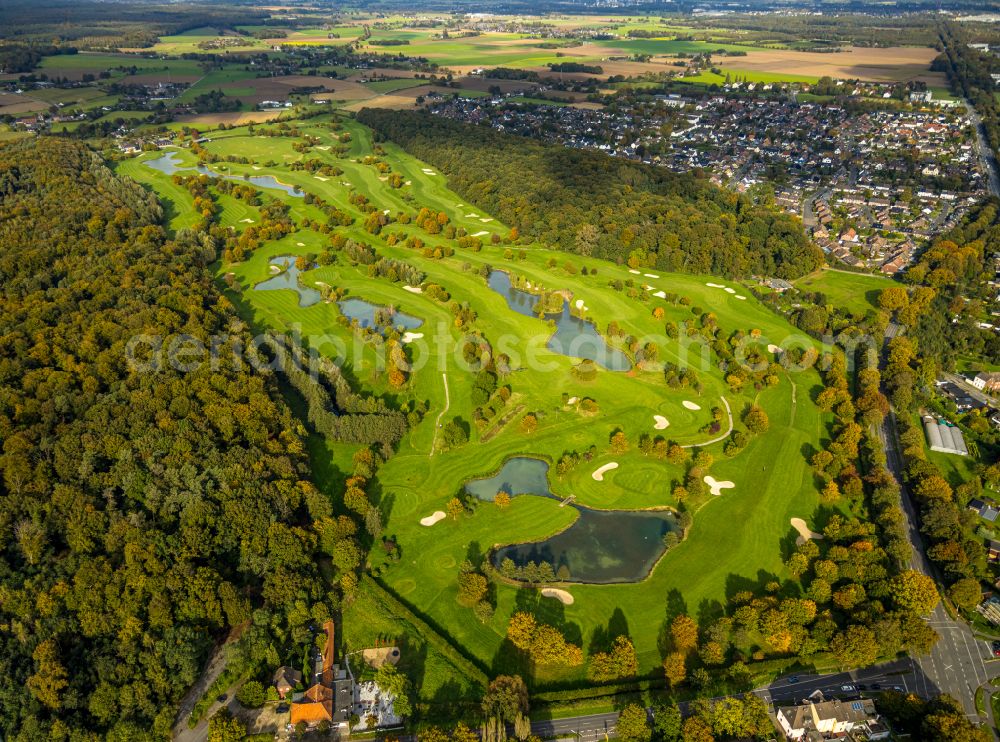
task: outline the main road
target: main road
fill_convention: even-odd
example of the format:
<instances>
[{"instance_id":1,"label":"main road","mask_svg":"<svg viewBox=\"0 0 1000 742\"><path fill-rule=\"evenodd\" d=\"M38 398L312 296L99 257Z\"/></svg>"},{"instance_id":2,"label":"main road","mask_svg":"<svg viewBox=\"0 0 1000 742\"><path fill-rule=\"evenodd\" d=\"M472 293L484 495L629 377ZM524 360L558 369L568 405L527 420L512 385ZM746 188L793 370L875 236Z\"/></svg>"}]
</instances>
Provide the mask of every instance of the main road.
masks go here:
<instances>
[{"instance_id":1,"label":"main road","mask_svg":"<svg viewBox=\"0 0 1000 742\"><path fill-rule=\"evenodd\" d=\"M972 102L966 99L964 101L970 121L976 134L978 155L986 171L990 193L995 196L1000 196L1000 177L996 157L989 147L984 125Z\"/></svg>"}]
</instances>

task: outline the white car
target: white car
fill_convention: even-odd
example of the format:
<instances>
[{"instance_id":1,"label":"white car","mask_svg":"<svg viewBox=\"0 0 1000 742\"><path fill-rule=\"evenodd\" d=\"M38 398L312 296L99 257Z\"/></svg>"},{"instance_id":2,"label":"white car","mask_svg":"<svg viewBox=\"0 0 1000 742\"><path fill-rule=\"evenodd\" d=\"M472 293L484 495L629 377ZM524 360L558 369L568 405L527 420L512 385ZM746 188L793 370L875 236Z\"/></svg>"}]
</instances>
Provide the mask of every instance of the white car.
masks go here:
<instances>
[{"instance_id":1,"label":"white car","mask_svg":"<svg viewBox=\"0 0 1000 742\"><path fill-rule=\"evenodd\" d=\"M846 692L851 692L856 691L856 687L853 685L842 685L840 689L841 691Z\"/></svg>"}]
</instances>

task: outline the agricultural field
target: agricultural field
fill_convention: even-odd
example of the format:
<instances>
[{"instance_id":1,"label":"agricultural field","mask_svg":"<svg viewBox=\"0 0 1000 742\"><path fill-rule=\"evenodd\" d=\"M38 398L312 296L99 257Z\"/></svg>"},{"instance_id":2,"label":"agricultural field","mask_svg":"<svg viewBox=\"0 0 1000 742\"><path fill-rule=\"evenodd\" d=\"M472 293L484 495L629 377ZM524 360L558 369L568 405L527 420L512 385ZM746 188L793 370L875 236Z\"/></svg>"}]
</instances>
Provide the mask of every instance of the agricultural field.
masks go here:
<instances>
[{"instance_id":1,"label":"agricultural field","mask_svg":"<svg viewBox=\"0 0 1000 742\"><path fill-rule=\"evenodd\" d=\"M378 472L376 498L385 518L385 531L399 546L400 559L390 561L376 546L370 558L381 582L485 671L521 670L503 642L507 622L514 609L527 606L585 648L613 622L625 621L637 648L641 673L653 673L663 660L658 640L670 610L711 616L734 591L785 577L783 562L795 540L789 519L801 517L818 529L834 510L818 505L817 483L807 457L820 448L830 421L810 400L821 381L814 370L780 372L773 385L733 392L716 368L690 349L700 388L672 388L657 369L603 370L582 378L573 370L580 361L546 347L551 330L546 321L515 312L482 276L498 268L538 286L567 291L602 333L608 317L636 336L661 337L664 321L682 321L710 308L726 332L759 330L754 351L773 361L766 344L780 345L796 331L736 283L716 284L711 276L637 274L624 266L550 251L537 244L512 250L490 239L507 237L508 227L462 201L439 172L388 142L375 150L369 130L352 120L321 117L295 124L315 142L306 153L294 150L295 136L266 137L241 128L213 133L203 147L213 155L247 157L249 164L217 162L212 171L237 178L271 176L280 187L261 187L264 200L282 199L299 228L291 235L265 243L240 263L218 262L216 270L230 300L257 331L295 331L316 352L342 360L353 382L368 391L426 403L428 412ZM577 505L601 510L665 512L678 505L671 484L683 478L683 467L641 453L636 445L642 435L659 436L712 454L711 476L734 487L690 500L695 522L687 538L656 561L645 580L616 584L565 583L575 602L569 605L500 583L493 617L484 623L456 603L458 566L468 557L481 558L497 545L545 540L571 526L582 512L558 500L573 494ZM302 225L324 219L318 207L284 190L293 185L357 217L339 233L375 247L380 255L410 264L475 312L474 327L511 358L511 397L498 423L482 432L472 425L470 442L448 444L438 423L474 419L473 387L476 379L459 352L463 337L448 306L420 291L375 276L340 252L329 265L312 265L298 275L298 290L254 290L297 256L314 257L328 249L329 238ZM378 346L364 342L343 318L340 303L328 299L301 307L298 291L327 286L377 306L390 306L423 322L406 345L412 372L403 390L390 387ZM360 194L389 214L413 213L426 206L485 243L480 251L458 248L451 257L384 242L364 231L353 197ZM486 501L428 527L420 521L440 510L472 479L489 476L518 455L549 462L548 486L556 498L516 495L507 509ZM117 162L117 171L153 188L163 201L173 230L197 222L191 194L168 175L147 165L165 154L153 152ZM749 404L759 404L770 417L770 428L732 458L723 454L721 436L708 432L713 407L719 407L722 438L730 425L725 410L731 410L736 430ZM392 628L376 617L378 598L368 595L351 610L349 643L355 647L382 637ZM356 445L313 442L313 458L327 482L342 481ZM261 218L258 209L220 194L218 223L241 231ZM317 157L344 171L330 178L291 168L294 162ZM450 243L411 224L392 224L388 231L420 237L430 249ZM682 364L689 348L662 337L660 359ZM560 477L553 465L565 452L594 452ZM577 669L539 672L535 681L544 684L581 676ZM365 157L375 155L403 180L398 189ZM193 168L197 158L182 148L173 155L179 167ZM614 279L637 287L635 296L608 287ZM608 442L620 430L628 446L613 452ZM522 421L530 411L538 426L526 434ZM442 684L435 680L422 691L429 701ZM331 154L348 141L346 157ZM655 295L684 297L684 304Z\"/></svg>"}]
</instances>

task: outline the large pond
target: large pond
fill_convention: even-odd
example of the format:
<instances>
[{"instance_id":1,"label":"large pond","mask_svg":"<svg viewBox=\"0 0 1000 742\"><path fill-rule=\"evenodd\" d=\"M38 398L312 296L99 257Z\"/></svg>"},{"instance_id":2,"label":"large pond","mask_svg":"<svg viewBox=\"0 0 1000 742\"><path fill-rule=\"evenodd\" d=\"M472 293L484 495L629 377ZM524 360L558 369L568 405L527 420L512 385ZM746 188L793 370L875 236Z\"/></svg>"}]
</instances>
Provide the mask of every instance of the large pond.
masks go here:
<instances>
[{"instance_id":1,"label":"large pond","mask_svg":"<svg viewBox=\"0 0 1000 742\"><path fill-rule=\"evenodd\" d=\"M300 272L295 263L295 256L284 255L271 258L269 264L283 270L255 286L253 290L293 290L298 294L300 307L309 307L319 302L322 298L321 291L303 284L300 280ZM352 296L337 303L342 314L350 320L356 320L359 326L365 328L377 328L376 314L386 308ZM389 324L394 328L405 331L419 327L423 323L420 318L397 311L391 314Z\"/></svg>"},{"instance_id":2,"label":"large pond","mask_svg":"<svg viewBox=\"0 0 1000 742\"><path fill-rule=\"evenodd\" d=\"M592 322L573 316L568 303L564 301L561 314L545 315L545 319L553 319L556 324L555 332L546 346L555 352L571 357L589 359L612 371L628 371L631 367L631 363L625 354L609 346ZM488 283L490 288L505 297L509 308L523 315L536 317L535 308L540 298L533 294L514 288L509 274L504 271L494 270L489 274Z\"/></svg>"},{"instance_id":3,"label":"large pond","mask_svg":"<svg viewBox=\"0 0 1000 742\"><path fill-rule=\"evenodd\" d=\"M283 271L274 275L270 278L254 286L254 290L293 290L299 295L299 307L312 306L320 301L322 297L320 291L302 284L299 279L300 272L295 263L295 256L284 255L271 258L270 265L281 267Z\"/></svg>"},{"instance_id":4,"label":"large pond","mask_svg":"<svg viewBox=\"0 0 1000 742\"><path fill-rule=\"evenodd\" d=\"M674 514L664 511L636 511L596 510L571 504L565 506L572 507L580 514L576 521L562 532L541 541L511 545L499 548L493 554L494 566L498 567L507 557L520 567L530 562L549 562L557 572L564 565L570 572L569 581L591 583L637 582L645 578L665 550L664 537L668 532L678 530ZM464 486L467 492L481 500L492 501L498 492L503 491L510 495L530 495L559 499L550 491L547 478L548 464L541 460L528 457L516 457L508 460L495 476L470 481Z\"/></svg>"},{"instance_id":5,"label":"large pond","mask_svg":"<svg viewBox=\"0 0 1000 742\"><path fill-rule=\"evenodd\" d=\"M228 180L240 182L246 182L262 188L268 188L280 190L294 197L303 197L303 192L294 186L282 183L270 175L255 175L246 177L234 175L221 175L200 164L194 168L185 167L180 164L177 152L168 152L158 158L146 161L145 165L168 175L172 175L177 172L188 171L193 169L200 173L213 177L221 177Z\"/></svg>"},{"instance_id":6,"label":"large pond","mask_svg":"<svg viewBox=\"0 0 1000 742\"><path fill-rule=\"evenodd\" d=\"M363 328L377 328L375 318L376 312L385 308L361 299L352 297L338 302L341 313L350 320L357 320L359 326ZM399 311L392 313L390 324L394 327L401 330L412 330L422 325L422 320L418 318Z\"/></svg>"}]
</instances>

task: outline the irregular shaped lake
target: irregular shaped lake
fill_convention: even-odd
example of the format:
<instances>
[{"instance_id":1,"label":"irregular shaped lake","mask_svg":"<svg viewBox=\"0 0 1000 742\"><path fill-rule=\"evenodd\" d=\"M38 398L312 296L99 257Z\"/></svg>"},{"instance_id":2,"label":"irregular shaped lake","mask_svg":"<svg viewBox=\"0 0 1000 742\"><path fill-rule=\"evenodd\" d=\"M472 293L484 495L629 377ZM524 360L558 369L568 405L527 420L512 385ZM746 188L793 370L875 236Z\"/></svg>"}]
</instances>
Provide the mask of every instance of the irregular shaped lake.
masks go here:
<instances>
[{"instance_id":1,"label":"irregular shaped lake","mask_svg":"<svg viewBox=\"0 0 1000 742\"><path fill-rule=\"evenodd\" d=\"M168 175L193 169L200 173L216 178L220 177L232 181L249 183L261 188L268 188L281 190L293 197L304 197L303 192L294 186L284 184L269 175L255 175L246 177L233 175L223 175L210 170L205 166L200 164L194 168L180 166L177 152L169 152L158 158L146 161L145 165Z\"/></svg>"},{"instance_id":2,"label":"irregular shaped lake","mask_svg":"<svg viewBox=\"0 0 1000 742\"><path fill-rule=\"evenodd\" d=\"M357 320L359 326L363 328L376 327L375 315L377 311L385 308L361 299L352 297L338 302L341 313L350 320ZM392 315L390 324L397 329L410 330L417 328L423 323L421 319L396 310Z\"/></svg>"},{"instance_id":3,"label":"irregular shaped lake","mask_svg":"<svg viewBox=\"0 0 1000 742\"><path fill-rule=\"evenodd\" d=\"M271 258L269 264L283 269L282 273L277 273L270 278L254 286L254 290L293 290L299 295L299 307L311 306L321 301L322 295L318 290L302 285L299 279L299 270L295 264L295 256L284 255Z\"/></svg>"},{"instance_id":4,"label":"irregular shaped lake","mask_svg":"<svg viewBox=\"0 0 1000 742\"><path fill-rule=\"evenodd\" d=\"M544 319L553 319L556 323L556 329L546 346L557 353L571 357L589 359L612 371L628 371L631 367L631 363L625 354L609 346L592 322L572 315L568 303L564 302L561 314L544 315ZM488 284L490 288L505 297L509 308L523 315L537 317L535 308L540 298L533 294L514 288L509 274L504 271L493 270L488 277Z\"/></svg>"},{"instance_id":5,"label":"irregular shaped lake","mask_svg":"<svg viewBox=\"0 0 1000 742\"><path fill-rule=\"evenodd\" d=\"M571 582L592 583L636 582L645 578L665 551L664 536L670 531L679 531L674 515L666 511L645 511L597 510L570 504L579 514L577 520L562 532L541 541L500 547L493 552L493 563L497 568L507 557L520 567L530 562L548 562L556 571L564 565L569 569ZM465 488L467 492L481 500L492 501L500 490L511 495L532 495L561 500L549 490L547 478L548 464L541 460L528 457L516 457L508 460L495 476L467 481Z\"/></svg>"}]
</instances>

